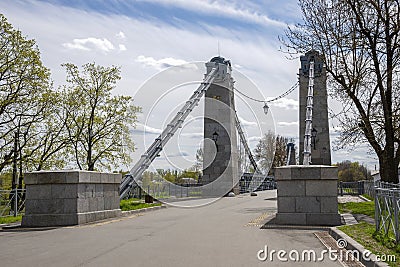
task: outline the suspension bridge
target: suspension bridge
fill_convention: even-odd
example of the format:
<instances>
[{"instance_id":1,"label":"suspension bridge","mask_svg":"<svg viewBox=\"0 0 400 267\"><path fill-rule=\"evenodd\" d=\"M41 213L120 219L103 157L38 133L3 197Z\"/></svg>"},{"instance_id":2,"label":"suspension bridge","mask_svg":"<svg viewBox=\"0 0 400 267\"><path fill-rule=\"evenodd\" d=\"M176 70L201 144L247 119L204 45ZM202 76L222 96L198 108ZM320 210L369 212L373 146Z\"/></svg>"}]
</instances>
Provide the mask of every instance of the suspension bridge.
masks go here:
<instances>
[{"instance_id":1,"label":"suspension bridge","mask_svg":"<svg viewBox=\"0 0 400 267\"><path fill-rule=\"evenodd\" d=\"M261 100L250 97L236 88L231 74L232 70L230 61L218 56L206 63L207 72L204 79L178 112L140 158L128 174L124 176L120 185L120 198L122 199L142 192L141 187L149 194L159 199L172 196L188 197L193 196L222 196L230 192L238 193L243 192L253 192L260 187L271 189L275 188L273 177L268 177L266 173L262 173L249 146L235 106L235 91L251 100L264 103L264 112L267 113L269 108L268 103L275 101L288 95L298 87L297 83L281 95L270 100ZM183 187L165 180L153 186L143 186L142 176L170 140L182 125L191 112L196 108L203 97L205 98L204 111L204 138L208 138L210 142L204 142L203 151L203 175L196 185ZM294 152L294 147L288 151L288 158L295 158L289 154ZM251 166L252 173L248 172L247 166Z\"/></svg>"}]
</instances>

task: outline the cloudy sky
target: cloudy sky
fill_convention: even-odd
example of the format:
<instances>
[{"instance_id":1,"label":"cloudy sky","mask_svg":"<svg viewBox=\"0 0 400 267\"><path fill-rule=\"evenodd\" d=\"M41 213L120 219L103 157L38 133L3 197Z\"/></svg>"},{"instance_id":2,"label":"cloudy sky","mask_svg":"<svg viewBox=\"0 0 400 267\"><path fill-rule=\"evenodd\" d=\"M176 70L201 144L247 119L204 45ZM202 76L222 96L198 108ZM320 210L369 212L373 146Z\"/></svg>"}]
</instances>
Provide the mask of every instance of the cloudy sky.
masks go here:
<instances>
[{"instance_id":1,"label":"cloudy sky","mask_svg":"<svg viewBox=\"0 0 400 267\"><path fill-rule=\"evenodd\" d=\"M281 46L278 37L283 35L287 25L294 24L302 19L296 0L251 0L246 1L228 0L96 0L2 0L0 4L0 10L16 28L20 29L28 38L35 39L40 49L43 62L51 71L56 86L63 84L65 80L65 72L60 65L69 62L79 65L91 62L107 66L116 65L121 67L122 77L114 93L134 96L144 82L169 66L174 66L189 62L204 62L219 54L232 61L234 68L233 74L235 78L235 71L240 72L256 84L265 98L274 97L284 92L296 83L299 61L287 59L285 54L279 51ZM298 109L297 105L298 89L291 94L271 105L277 133L298 140ZM147 133L146 139L153 140L161 130L160 124L148 125L143 122L147 114L140 114L138 128L133 132L137 147L136 158L151 141L142 142L144 129ZM373 169L376 160L366 154L366 149L361 148L354 152L338 151L333 153L333 162L349 159L361 161ZM194 159L194 152L201 142L201 136L197 139L189 141L176 154L173 150L169 156L182 156ZM242 122L250 140L251 147L255 146L258 137L253 132L254 123L250 117L246 118L243 110ZM187 135L192 137L200 132L201 122L192 118L193 124L185 129ZM136 99L135 104L140 106L147 105L154 100L150 92L146 100ZM158 161L158 167L168 167L168 162L161 157ZM154 116L164 121L162 111ZM188 98L194 89L188 88L186 92ZM336 133L331 129L331 140L335 139ZM180 105L172 102L168 106ZM245 92L247 88L239 88Z\"/></svg>"}]
</instances>

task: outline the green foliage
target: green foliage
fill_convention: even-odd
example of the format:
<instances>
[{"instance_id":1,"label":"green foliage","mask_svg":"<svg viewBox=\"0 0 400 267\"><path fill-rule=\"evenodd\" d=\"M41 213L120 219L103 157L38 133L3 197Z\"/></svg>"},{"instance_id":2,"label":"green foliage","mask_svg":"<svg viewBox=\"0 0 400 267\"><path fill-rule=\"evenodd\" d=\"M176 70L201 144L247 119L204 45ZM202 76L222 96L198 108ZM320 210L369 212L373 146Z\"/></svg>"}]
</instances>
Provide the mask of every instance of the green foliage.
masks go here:
<instances>
[{"instance_id":1,"label":"green foliage","mask_svg":"<svg viewBox=\"0 0 400 267\"><path fill-rule=\"evenodd\" d=\"M41 63L39 50L34 40L26 39L19 30L15 30L3 15L0 14L0 113L0 172L5 168L10 168L11 163L14 156L13 149L15 134L17 134L18 143L16 153L20 172L24 171L30 167L28 162L37 157L37 150L40 146L39 141L44 130L44 122L45 116L49 109L48 97L51 93L50 71Z\"/></svg>"},{"instance_id":2,"label":"green foliage","mask_svg":"<svg viewBox=\"0 0 400 267\"><path fill-rule=\"evenodd\" d=\"M24 215L19 215L15 217L14 216L0 217L0 224L9 224L17 222L20 222L22 220L22 216Z\"/></svg>"},{"instance_id":3,"label":"green foliage","mask_svg":"<svg viewBox=\"0 0 400 267\"><path fill-rule=\"evenodd\" d=\"M376 232L375 225L364 222L359 223L354 225L349 225L341 226L338 228L361 244L367 249L371 251L377 255L395 255L398 260L400 257L400 244L396 245L392 238L387 236L379 232ZM339 211L342 213L363 214L372 217L375 215L374 211L375 205L373 201L367 202L361 202L357 203L353 202L345 203L339 203ZM386 262L391 266L397 266L395 262Z\"/></svg>"},{"instance_id":4,"label":"green foliage","mask_svg":"<svg viewBox=\"0 0 400 267\"><path fill-rule=\"evenodd\" d=\"M141 209L156 206L161 206L161 203L144 203L139 201L135 199L128 199L124 200L121 200L120 203L120 207L122 211L126 211L133 210Z\"/></svg>"},{"instance_id":5,"label":"green foliage","mask_svg":"<svg viewBox=\"0 0 400 267\"><path fill-rule=\"evenodd\" d=\"M396 259L400 259L400 254L399 245L396 246L393 242L391 242L380 234L375 232L375 225L364 222L359 223L354 225L348 225L337 227L342 231L358 242L367 249L374 253L376 255L395 255ZM397 262L385 262L392 266L398 266Z\"/></svg>"},{"instance_id":6,"label":"green foliage","mask_svg":"<svg viewBox=\"0 0 400 267\"><path fill-rule=\"evenodd\" d=\"M367 202L355 202L339 203L339 211L342 213L363 214L364 214L374 218L375 214L375 205L374 201L369 201Z\"/></svg>"},{"instance_id":7,"label":"green foliage","mask_svg":"<svg viewBox=\"0 0 400 267\"><path fill-rule=\"evenodd\" d=\"M336 164L337 167L338 165L338 175L339 181L347 182L364 180L368 179L368 180L372 179L371 172L364 166L359 164L359 162L352 162L347 160Z\"/></svg>"},{"instance_id":8,"label":"green foliage","mask_svg":"<svg viewBox=\"0 0 400 267\"><path fill-rule=\"evenodd\" d=\"M63 65L67 73L67 81L68 85L64 87L64 93L65 97L64 106L68 115L67 128L75 161L79 169L96 170L110 170L114 167L118 167L121 163L128 165L131 161L130 152L134 151L134 145L129 131L130 127L134 127L137 120L136 113L140 111L139 108L131 104L131 97L127 96L113 96L112 91L120 77L120 68L114 66L110 67L104 67L91 63L83 65L83 70L79 71L78 67L73 64L68 63Z\"/></svg>"}]
</instances>

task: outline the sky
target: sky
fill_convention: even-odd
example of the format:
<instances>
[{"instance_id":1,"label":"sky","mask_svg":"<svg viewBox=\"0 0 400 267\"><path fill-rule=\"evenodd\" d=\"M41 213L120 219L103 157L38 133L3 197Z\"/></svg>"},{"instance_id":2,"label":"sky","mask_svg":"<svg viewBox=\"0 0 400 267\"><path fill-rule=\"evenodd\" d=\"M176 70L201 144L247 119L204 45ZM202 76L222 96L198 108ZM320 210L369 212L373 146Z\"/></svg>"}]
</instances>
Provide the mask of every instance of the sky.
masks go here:
<instances>
[{"instance_id":1,"label":"sky","mask_svg":"<svg viewBox=\"0 0 400 267\"><path fill-rule=\"evenodd\" d=\"M41 52L42 61L51 71L55 86L65 85L65 70L61 67L61 63L73 63L79 66L89 62L107 66L115 65L120 66L122 79L118 83L114 93L133 96L135 106L151 106L157 97L149 90L146 98L139 97L140 88L155 75L169 67L192 62L206 62L218 54L232 61L233 69L232 76L246 77L256 85L262 93L256 97L270 99L283 93L296 83L298 70L300 64L298 59L289 59L282 51L279 36L283 36L288 25L293 25L301 21L301 13L296 0L249 0L245 1L233 0L102 0L2 0L0 4L0 10L14 27L21 30L29 39L35 39ZM153 114L140 114L138 124L133 133L133 139L137 145L134 158L138 158L143 151L162 130L160 126L171 114L171 106L178 106L183 103L173 98ZM271 114L274 118L276 133L298 141L298 89L279 101L271 103ZM185 128L187 138L182 137L180 151L170 151L169 157L188 158L183 167L188 167L193 162L196 149L201 146L201 121L192 117L192 123ZM346 150L333 151L332 162L347 160L359 161L373 169L377 159L367 154L367 146L361 146L350 152ZM237 110L248 138L251 149L255 147L258 139L254 122L244 111ZM168 168L172 164L162 156L156 160L155 167ZM194 88L182 88L177 94L189 97ZM338 134L331 127L331 142L334 142ZM154 117L152 124L144 124L147 115ZM262 109L263 103L251 103L252 107ZM331 109L339 104L330 100ZM247 88L237 88L246 93L250 93Z\"/></svg>"}]
</instances>

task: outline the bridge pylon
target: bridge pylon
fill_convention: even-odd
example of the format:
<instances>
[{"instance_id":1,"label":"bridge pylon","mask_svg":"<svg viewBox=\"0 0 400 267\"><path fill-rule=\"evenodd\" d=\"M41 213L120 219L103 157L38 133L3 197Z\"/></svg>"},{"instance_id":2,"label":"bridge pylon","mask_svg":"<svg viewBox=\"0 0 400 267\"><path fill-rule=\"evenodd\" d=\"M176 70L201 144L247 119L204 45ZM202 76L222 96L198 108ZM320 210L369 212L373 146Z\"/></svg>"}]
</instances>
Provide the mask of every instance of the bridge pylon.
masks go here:
<instances>
[{"instance_id":1,"label":"bridge pylon","mask_svg":"<svg viewBox=\"0 0 400 267\"><path fill-rule=\"evenodd\" d=\"M205 94L204 117L204 133L203 162L203 172L202 181L203 185L210 184L207 191L213 195L220 195L229 192L220 192L220 190L226 190L226 188L232 188L234 193L239 193L238 184L239 180L238 165L238 155L237 136L235 116L234 81L231 75L232 68L230 61L220 57L214 57L210 62L206 63L207 71L206 77L214 68L218 67L218 71L213 82ZM217 181L213 187L214 181Z\"/></svg>"}]
</instances>

